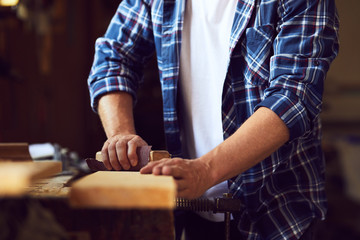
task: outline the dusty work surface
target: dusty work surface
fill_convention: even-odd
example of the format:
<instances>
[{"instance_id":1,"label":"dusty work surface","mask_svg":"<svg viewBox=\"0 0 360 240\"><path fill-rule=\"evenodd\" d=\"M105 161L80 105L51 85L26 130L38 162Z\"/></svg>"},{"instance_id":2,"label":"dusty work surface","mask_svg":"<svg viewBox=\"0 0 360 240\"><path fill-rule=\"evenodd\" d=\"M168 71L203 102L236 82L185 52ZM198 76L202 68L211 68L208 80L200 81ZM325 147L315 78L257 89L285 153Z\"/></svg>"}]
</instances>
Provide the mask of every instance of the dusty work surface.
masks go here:
<instances>
[{"instance_id":1,"label":"dusty work surface","mask_svg":"<svg viewBox=\"0 0 360 240\"><path fill-rule=\"evenodd\" d=\"M175 205L175 201L176 187L173 178L168 176L156 176L149 174L145 175L138 172L106 171L100 171L86 176L73 184L69 196L71 204L76 207L116 208L125 209L173 209Z\"/></svg>"},{"instance_id":2,"label":"dusty work surface","mask_svg":"<svg viewBox=\"0 0 360 240\"><path fill-rule=\"evenodd\" d=\"M0 162L0 196L18 196L26 193L26 188L30 186L34 181L54 175L61 172L62 168L61 162L51 161L41 161L37 162L29 161L19 161L17 162L8 161L4 162Z\"/></svg>"},{"instance_id":3,"label":"dusty work surface","mask_svg":"<svg viewBox=\"0 0 360 240\"><path fill-rule=\"evenodd\" d=\"M39 180L36 181L32 184L26 189L29 196L36 197L44 197L42 198L51 197L68 198L68 195L70 191L69 181L74 177L70 175L58 175L53 177Z\"/></svg>"},{"instance_id":4,"label":"dusty work surface","mask_svg":"<svg viewBox=\"0 0 360 240\"><path fill-rule=\"evenodd\" d=\"M143 210L95 209L77 209L71 208L65 198L61 197L38 197L4 198L0 200L0 221L2 225L8 231L2 232L0 239L58 239L87 240L107 240L111 239L132 240L174 240L174 225L173 212L170 210ZM25 234L30 238L22 238Z\"/></svg>"},{"instance_id":5,"label":"dusty work surface","mask_svg":"<svg viewBox=\"0 0 360 240\"><path fill-rule=\"evenodd\" d=\"M65 176L59 175L36 181L27 188L27 195L15 198L0 198L0 218L8 225L7 229L14 230L7 233L16 236L25 232L35 234L41 239L50 239L46 237L52 236L57 237L52 239L64 239L59 237L65 236L69 239L84 240L132 239L141 240L161 240L174 239L174 226L173 211L170 209L134 209L130 208L126 209L121 209L108 207L102 208L96 208L76 209L70 206L69 201L69 193L71 189L71 185L69 185L73 176ZM16 239L14 236L7 239ZM17 219L15 223L11 220Z\"/></svg>"}]
</instances>

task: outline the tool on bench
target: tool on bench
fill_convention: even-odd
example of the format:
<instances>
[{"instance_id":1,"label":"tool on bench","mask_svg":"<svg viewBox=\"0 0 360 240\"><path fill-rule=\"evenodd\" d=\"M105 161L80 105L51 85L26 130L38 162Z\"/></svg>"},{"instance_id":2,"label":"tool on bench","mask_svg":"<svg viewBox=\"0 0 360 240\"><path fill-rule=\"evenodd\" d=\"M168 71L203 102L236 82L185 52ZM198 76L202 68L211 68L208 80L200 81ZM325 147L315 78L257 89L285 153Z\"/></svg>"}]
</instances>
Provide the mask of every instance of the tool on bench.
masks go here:
<instances>
[{"instance_id":1,"label":"tool on bench","mask_svg":"<svg viewBox=\"0 0 360 240\"><path fill-rule=\"evenodd\" d=\"M224 213L225 233L225 239L228 240L230 239L230 219L231 221L230 213L240 211L241 207L241 203L239 199L234 199L230 193L224 193L222 198L215 198L211 199L201 198L191 200L180 198L176 198L176 209L180 210L184 210L202 212Z\"/></svg>"}]
</instances>

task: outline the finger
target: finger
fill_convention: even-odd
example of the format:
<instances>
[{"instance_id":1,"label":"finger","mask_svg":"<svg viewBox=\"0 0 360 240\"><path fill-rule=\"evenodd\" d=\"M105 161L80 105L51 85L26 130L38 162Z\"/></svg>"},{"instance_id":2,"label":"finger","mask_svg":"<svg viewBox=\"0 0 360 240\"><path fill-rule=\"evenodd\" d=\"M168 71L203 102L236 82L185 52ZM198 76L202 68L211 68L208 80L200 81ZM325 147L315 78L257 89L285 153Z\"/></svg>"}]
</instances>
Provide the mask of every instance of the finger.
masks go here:
<instances>
[{"instance_id":1,"label":"finger","mask_svg":"<svg viewBox=\"0 0 360 240\"><path fill-rule=\"evenodd\" d=\"M143 174L151 174L152 172L152 167L148 166L149 164L145 166L140 169L140 173Z\"/></svg>"},{"instance_id":2,"label":"finger","mask_svg":"<svg viewBox=\"0 0 360 240\"><path fill-rule=\"evenodd\" d=\"M108 151L108 147L109 143L107 142L105 142L102 148L101 152L102 160L105 166L108 170L112 170L112 167L109 161Z\"/></svg>"},{"instance_id":3,"label":"finger","mask_svg":"<svg viewBox=\"0 0 360 240\"><path fill-rule=\"evenodd\" d=\"M127 156L131 165L132 166L136 166L138 163L138 158L137 153L136 151L138 146L136 141L133 139L127 143Z\"/></svg>"},{"instance_id":4,"label":"finger","mask_svg":"<svg viewBox=\"0 0 360 240\"><path fill-rule=\"evenodd\" d=\"M143 174L150 174L152 173L153 163L151 162L149 163L145 166L140 169L140 173Z\"/></svg>"},{"instance_id":5,"label":"finger","mask_svg":"<svg viewBox=\"0 0 360 240\"><path fill-rule=\"evenodd\" d=\"M161 163L160 163L155 166L154 166L152 171L154 175L165 175L172 176L172 173L174 169L178 167L175 162L171 159L165 159L161 160Z\"/></svg>"},{"instance_id":6,"label":"finger","mask_svg":"<svg viewBox=\"0 0 360 240\"><path fill-rule=\"evenodd\" d=\"M165 175L172 176L176 179L180 179L184 178L185 173L184 170L181 165L176 165L176 163L172 162L171 164L165 165L162 168L162 175Z\"/></svg>"},{"instance_id":7,"label":"finger","mask_svg":"<svg viewBox=\"0 0 360 240\"><path fill-rule=\"evenodd\" d=\"M159 164L161 165L156 165L158 166L153 167L152 172L154 175L163 175L162 172L162 170L164 166L163 164Z\"/></svg>"},{"instance_id":8,"label":"finger","mask_svg":"<svg viewBox=\"0 0 360 240\"><path fill-rule=\"evenodd\" d=\"M118 161L116 149L116 142L110 142L109 146L108 147L109 162L111 165L112 169L119 170L121 170L121 166Z\"/></svg>"},{"instance_id":9,"label":"finger","mask_svg":"<svg viewBox=\"0 0 360 240\"><path fill-rule=\"evenodd\" d=\"M162 165L164 160L161 160L157 161L149 162L147 165L140 169L140 173L143 174L149 174L153 173L153 169L158 166Z\"/></svg>"},{"instance_id":10,"label":"finger","mask_svg":"<svg viewBox=\"0 0 360 240\"><path fill-rule=\"evenodd\" d=\"M127 151L127 142L124 140L120 140L116 142L116 152L118 161L123 169L128 170L130 167L129 158L128 160Z\"/></svg>"}]
</instances>

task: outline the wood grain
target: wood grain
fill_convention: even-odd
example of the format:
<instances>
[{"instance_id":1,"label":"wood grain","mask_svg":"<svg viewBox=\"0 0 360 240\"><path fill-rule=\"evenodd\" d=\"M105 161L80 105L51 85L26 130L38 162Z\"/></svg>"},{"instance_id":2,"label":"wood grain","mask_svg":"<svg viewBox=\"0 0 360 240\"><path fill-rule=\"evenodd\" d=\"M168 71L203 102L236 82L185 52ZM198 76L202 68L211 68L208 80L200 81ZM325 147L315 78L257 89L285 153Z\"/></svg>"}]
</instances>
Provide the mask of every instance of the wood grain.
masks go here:
<instances>
[{"instance_id":1,"label":"wood grain","mask_svg":"<svg viewBox=\"0 0 360 240\"><path fill-rule=\"evenodd\" d=\"M100 171L84 177L73 184L70 191L69 197L71 205L75 207L96 208L110 208L133 209L172 209L175 205L175 201L176 187L173 178L168 176L163 176L145 175L138 172L108 171Z\"/></svg>"},{"instance_id":2,"label":"wood grain","mask_svg":"<svg viewBox=\"0 0 360 240\"><path fill-rule=\"evenodd\" d=\"M16 196L24 194L26 192L26 188L34 181L39 179L48 177L56 174L62 171L62 166L61 162L53 161L46 161L32 162L28 161L22 162L12 162L0 162L0 196Z\"/></svg>"}]
</instances>

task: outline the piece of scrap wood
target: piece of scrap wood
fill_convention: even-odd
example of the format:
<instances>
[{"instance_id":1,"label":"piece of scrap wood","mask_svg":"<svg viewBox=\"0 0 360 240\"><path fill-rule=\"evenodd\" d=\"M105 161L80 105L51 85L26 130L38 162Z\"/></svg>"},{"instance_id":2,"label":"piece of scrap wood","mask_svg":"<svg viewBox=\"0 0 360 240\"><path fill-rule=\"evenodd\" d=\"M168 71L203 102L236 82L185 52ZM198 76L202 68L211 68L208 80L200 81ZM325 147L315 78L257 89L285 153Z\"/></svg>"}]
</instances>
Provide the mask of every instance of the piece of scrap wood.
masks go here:
<instances>
[{"instance_id":1,"label":"piece of scrap wood","mask_svg":"<svg viewBox=\"0 0 360 240\"><path fill-rule=\"evenodd\" d=\"M24 162L10 162L0 162L0 196L18 196L23 194L26 192L26 188L29 187L32 182L39 179L49 177L58 173L62 171L62 166L61 162L55 161L44 161L32 162L28 161Z\"/></svg>"},{"instance_id":2,"label":"piece of scrap wood","mask_svg":"<svg viewBox=\"0 0 360 240\"><path fill-rule=\"evenodd\" d=\"M29 145L26 143L0 143L0 161L9 161L7 160L16 161L31 161L32 159L29 150Z\"/></svg>"},{"instance_id":3,"label":"piece of scrap wood","mask_svg":"<svg viewBox=\"0 0 360 240\"><path fill-rule=\"evenodd\" d=\"M77 181L72 185L69 196L71 206L82 208L108 208L141 209L170 209L174 208L175 204L176 186L173 178L169 176L158 176L147 174L141 174L137 172L111 171L101 171L88 175Z\"/></svg>"}]
</instances>

